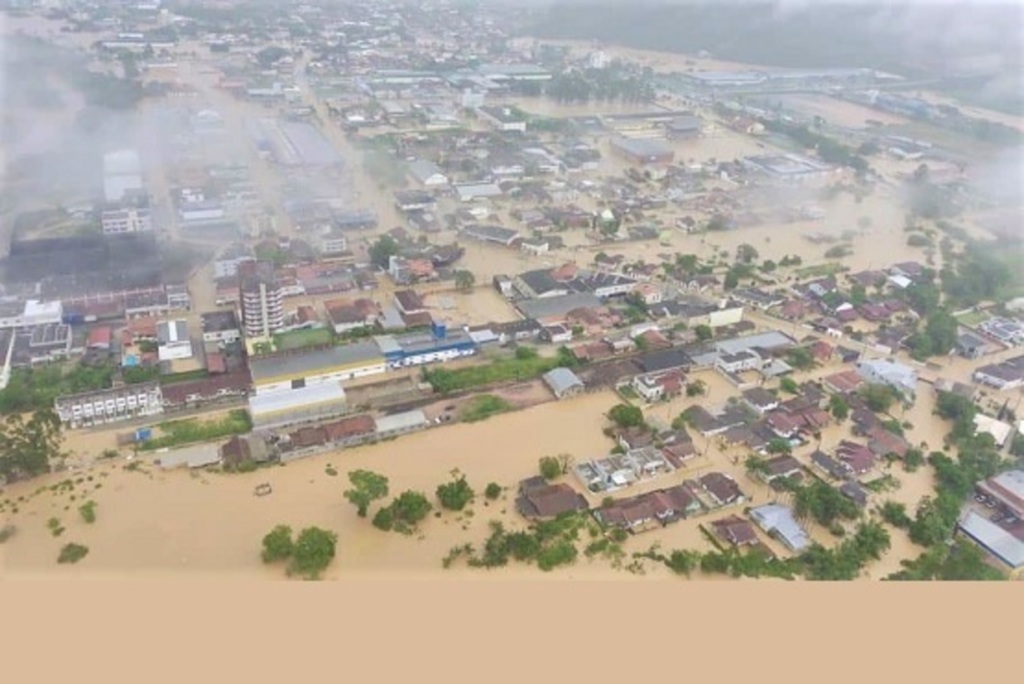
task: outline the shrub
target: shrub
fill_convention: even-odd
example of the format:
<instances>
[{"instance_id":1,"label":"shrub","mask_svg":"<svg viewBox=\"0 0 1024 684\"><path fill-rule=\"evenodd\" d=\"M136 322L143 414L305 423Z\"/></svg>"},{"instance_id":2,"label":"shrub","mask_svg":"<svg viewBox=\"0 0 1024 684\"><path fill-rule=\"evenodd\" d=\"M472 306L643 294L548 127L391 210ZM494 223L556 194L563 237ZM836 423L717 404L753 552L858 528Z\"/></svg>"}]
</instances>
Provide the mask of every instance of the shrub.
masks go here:
<instances>
[{"instance_id":1,"label":"shrub","mask_svg":"<svg viewBox=\"0 0 1024 684\"><path fill-rule=\"evenodd\" d=\"M286 525L278 525L265 536L262 541L263 548L261 556L264 563L271 563L286 559L292 556L294 550L294 546L292 538L292 529Z\"/></svg>"},{"instance_id":2,"label":"shrub","mask_svg":"<svg viewBox=\"0 0 1024 684\"><path fill-rule=\"evenodd\" d=\"M546 480L550 481L558 478L562 473L561 465L556 457L550 456L544 456L539 461L539 465L540 473Z\"/></svg>"},{"instance_id":3,"label":"shrub","mask_svg":"<svg viewBox=\"0 0 1024 684\"><path fill-rule=\"evenodd\" d=\"M460 476L452 481L438 486L436 492L437 497L443 507L449 510L458 511L462 510L474 497L474 492L466 480L464 476Z\"/></svg>"},{"instance_id":4,"label":"shrub","mask_svg":"<svg viewBox=\"0 0 1024 684\"><path fill-rule=\"evenodd\" d=\"M96 518L96 514L95 510L97 504L93 501L90 500L78 508L80 515L86 523L91 524L95 522Z\"/></svg>"},{"instance_id":5,"label":"shrub","mask_svg":"<svg viewBox=\"0 0 1024 684\"><path fill-rule=\"evenodd\" d=\"M61 550L58 557L57 562L61 564L76 563L82 559L88 554L89 550L86 546L73 543L67 543Z\"/></svg>"},{"instance_id":6,"label":"shrub","mask_svg":"<svg viewBox=\"0 0 1024 684\"><path fill-rule=\"evenodd\" d=\"M494 500L500 497L502 491L502 487L498 483L494 482L490 482L485 489L485 497L490 500Z\"/></svg>"}]
</instances>

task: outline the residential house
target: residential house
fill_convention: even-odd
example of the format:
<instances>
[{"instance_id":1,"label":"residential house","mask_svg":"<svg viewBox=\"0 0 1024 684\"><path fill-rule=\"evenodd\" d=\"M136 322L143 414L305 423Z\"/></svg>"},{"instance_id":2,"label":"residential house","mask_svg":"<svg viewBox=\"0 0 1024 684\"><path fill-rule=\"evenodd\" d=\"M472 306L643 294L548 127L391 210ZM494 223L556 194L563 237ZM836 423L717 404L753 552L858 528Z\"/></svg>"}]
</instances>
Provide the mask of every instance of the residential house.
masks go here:
<instances>
[{"instance_id":1,"label":"residential house","mask_svg":"<svg viewBox=\"0 0 1024 684\"><path fill-rule=\"evenodd\" d=\"M394 302L399 312L404 315L427 313L427 308L419 294L412 290L407 289L396 291L394 295Z\"/></svg>"},{"instance_id":2,"label":"residential house","mask_svg":"<svg viewBox=\"0 0 1024 684\"><path fill-rule=\"evenodd\" d=\"M717 472L711 472L702 476L699 480L700 485L718 507L744 503L745 495L733 478L726 474Z\"/></svg>"},{"instance_id":3,"label":"residential house","mask_svg":"<svg viewBox=\"0 0 1024 684\"><path fill-rule=\"evenodd\" d=\"M891 455L902 458L910 448L910 446L905 439L897 435L880 425L869 429L867 436L869 438L868 447L877 457L884 458Z\"/></svg>"},{"instance_id":4,"label":"residential house","mask_svg":"<svg viewBox=\"0 0 1024 684\"><path fill-rule=\"evenodd\" d=\"M837 447L835 453L837 458L849 468L850 472L859 476L869 472L875 468L875 455L867 446L846 440L842 440Z\"/></svg>"},{"instance_id":5,"label":"residential house","mask_svg":"<svg viewBox=\"0 0 1024 684\"><path fill-rule=\"evenodd\" d=\"M370 299L360 298L355 300L341 299L324 302L324 307L330 320L335 333L340 334L356 329L373 326L380 320L382 314L377 304Z\"/></svg>"},{"instance_id":6,"label":"residential house","mask_svg":"<svg viewBox=\"0 0 1024 684\"><path fill-rule=\"evenodd\" d=\"M783 454L771 458L765 461L765 472L757 474L760 478L769 483L781 478L788 478L798 480L802 478L803 474L803 468L799 462L793 457L787 454Z\"/></svg>"},{"instance_id":7,"label":"residential house","mask_svg":"<svg viewBox=\"0 0 1024 684\"><path fill-rule=\"evenodd\" d=\"M781 411L775 411L768 414L766 418L766 424L777 437L783 439L790 439L796 436L799 431L803 426L802 420L794 415Z\"/></svg>"},{"instance_id":8,"label":"residential house","mask_svg":"<svg viewBox=\"0 0 1024 684\"><path fill-rule=\"evenodd\" d=\"M753 525L748 521L736 515L733 515L710 522L710 527L716 536L726 542L736 547L755 546L760 543Z\"/></svg>"},{"instance_id":9,"label":"residential house","mask_svg":"<svg viewBox=\"0 0 1024 684\"><path fill-rule=\"evenodd\" d=\"M997 364L989 364L976 369L973 375L975 381L989 386L999 390L1015 389L1024 384L1024 355L1009 359Z\"/></svg>"},{"instance_id":10,"label":"residential house","mask_svg":"<svg viewBox=\"0 0 1024 684\"><path fill-rule=\"evenodd\" d=\"M764 359L752 350L744 350L731 354L730 353L720 354L714 365L726 373L735 374L751 370L757 370L762 368L765 363Z\"/></svg>"},{"instance_id":11,"label":"residential house","mask_svg":"<svg viewBox=\"0 0 1024 684\"><path fill-rule=\"evenodd\" d=\"M985 354L988 348L988 343L982 338L969 332L961 332L957 337L955 351L961 356L968 359L975 359L979 358Z\"/></svg>"},{"instance_id":12,"label":"residential house","mask_svg":"<svg viewBox=\"0 0 1024 684\"><path fill-rule=\"evenodd\" d=\"M847 394L855 391L865 384L865 380L863 376L854 370L846 370L831 374L822 379L822 384L828 389L833 392L841 394Z\"/></svg>"},{"instance_id":13,"label":"residential house","mask_svg":"<svg viewBox=\"0 0 1024 684\"><path fill-rule=\"evenodd\" d=\"M779 406L779 400L777 396L771 392L760 387L755 387L743 391L741 396L744 403L748 405L759 414L763 415L775 409Z\"/></svg>"},{"instance_id":14,"label":"residential house","mask_svg":"<svg viewBox=\"0 0 1024 684\"><path fill-rule=\"evenodd\" d=\"M632 380L631 385L632 389L647 402L651 403L678 396L683 392L685 377L681 370L673 369L664 371L658 371L635 376Z\"/></svg>"},{"instance_id":15,"label":"residential house","mask_svg":"<svg viewBox=\"0 0 1024 684\"><path fill-rule=\"evenodd\" d=\"M833 458L821 450L815 450L811 455L811 459L812 463L834 479L844 480L853 475L851 468L848 464Z\"/></svg>"},{"instance_id":16,"label":"residential house","mask_svg":"<svg viewBox=\"0 0 1024 684\"><path fill-rule=\"evenodd\" d=\"M563 483L551 484L538 475L521 482L515 505L520 514L529 519L550 519L569 512L584 511L589 508L585 497L574 490L567 484Z\"/></svg>"},{"instance_id":17,"label":"residential house","mask_svg":"<svg viewBox=\"0 0 1024 684\"><path fill-rule=\"evenodd\" d=\"M847 481L840 485L839 489L840 493L850 499L860 508L866 507L868 500L868 492L855 481Z\"/></svg>"}]
</instances>

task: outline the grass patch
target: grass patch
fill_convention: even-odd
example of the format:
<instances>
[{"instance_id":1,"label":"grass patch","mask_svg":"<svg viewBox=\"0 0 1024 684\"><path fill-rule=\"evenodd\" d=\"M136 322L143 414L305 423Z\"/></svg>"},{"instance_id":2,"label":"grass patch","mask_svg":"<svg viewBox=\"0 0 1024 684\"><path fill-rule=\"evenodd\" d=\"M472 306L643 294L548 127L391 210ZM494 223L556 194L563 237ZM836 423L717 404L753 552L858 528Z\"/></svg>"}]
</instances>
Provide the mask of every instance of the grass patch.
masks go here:
<instances>
[{"instance_id":1,"label":"grass patch","mask_svg":"<svg viewBox=\"0 0 1024 684\"><path fill-rule=\"evenodd\" d=\"M158 425L163 434L143 443L140 448L148 451L200 442L206 442L250 432L252 428L252 422L248 412L243 409L236 409L220 420L204 421L197 419L189 419L165 422Z\"/></svg>"},{"instance_id":2,"label":"grass patch","mask_svg":"<svg viewBox=\"0 0 1024 684\"><path fill-rule=\"evenodd\" d=\"M492 416L506 411L511 408L511 404L503 398L493 395L485 394L474 397L463 408L460 416L463 421L468 422L475 422L485 420Z\"/></svg>"},{"instance_id":3,"label":"grass patch","mask_svg":"<svg viewBox=\"0 0 1024 684\"><path fill-rule=\"evenodd\" d=\"M797 278L814 278L825 277L838 274L847 270L841 263L835 262L829 262L821 264L797 268L794 272Z\"/></svg>"},{"instance_id":4,"label":"grass patch","mask_svg":"<svg viewBox=\"0 0 1024 684\"><path fill-rule=\"evenodd\" d=\"M88 546L72 543L67 543L61 550L58 557L57 562L61 564L76 563L83 559L89 552Z\"/></svg>"},{"instance_id":5,"label":"grass patch","mask_svg":"<svg viewBox=\"0 0 1024 684\"><path fill-rule=\"evenodd\" d=\"M170 385L180 383L207 379L209 376L209 371L204 368L194 370L164 375L160 377L159 381L162 386Z\"/></svg>"},{"instance_id":6,"label":"grass patch","mask_svg":"<svg viewBox=\"0 0 1024 684\"><path fill-rule=\"evenodd\" d=\"M317 329L297 330L278 334L273 336L274 346L277 351L287 351L316 346L333 344L333 332L327 328L319 328Z\"/></svg>"},{"instance_id":7,"label":"grass patch","mask_svg":"<svg viewBox=\"0 0 1024 684\"><path fill-rule=\"evenodd\" d=\"M991 317L987 312L981 311L971 311L956 317L957 321L962 325L969 327L976 327Z\"/></svg>"},{"instance_id":8,"label":"grass patch","mask_svg":"<svg viewBox=\"0 0 1024 684\"><path fill-rule=\"evenodd\" d=\"M545 358L537 356L528 358L508 358L498 359L488 364L473 366L452 370L441 368L424 370L424 378L438 393L449 393L503 382L531 380L560 365L557 358Z\"/></svg>"},{"instance_id":9,"label":"grass patch","mask_svg":"<svg viewBox=\"0 0 1024 684\"><path fill-rule=\"evenodd\" d=\"M618 393L621 397L627 401L631 401L639 399L639 396L631 386L627 385L622 385L617 389Z\"/></svg>"}]
</instances>

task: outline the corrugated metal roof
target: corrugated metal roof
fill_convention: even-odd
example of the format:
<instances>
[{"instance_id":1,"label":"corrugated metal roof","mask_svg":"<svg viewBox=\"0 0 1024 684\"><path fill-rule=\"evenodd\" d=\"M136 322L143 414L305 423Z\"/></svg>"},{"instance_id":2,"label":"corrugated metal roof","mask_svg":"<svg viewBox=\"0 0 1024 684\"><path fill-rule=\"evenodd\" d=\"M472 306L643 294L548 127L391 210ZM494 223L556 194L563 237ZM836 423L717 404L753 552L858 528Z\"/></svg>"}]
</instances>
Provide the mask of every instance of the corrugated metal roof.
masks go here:
<instances>
[{"instance_id":1,"label":"corrugated metal roof","mask_svg":"<svg viewBox=\"0 0 1024 684\"><path fill-rule=\"evenodd\" d=\"M544 380L556 394L560 394L574 387L583 387L584 384L580 378L568 368L559 367L551 370L543 375Z\"/></svg>"},{"instance_id":2,"label":"corrugated metal roof","mask_svg":"<svg viewBox=\"0 0 1024 684\"><path fill-rule=\"evenodd\" d=\"M969 511L959 523L959 528L965 533L1005 563L1015 569L1024 566L1024 543L1005 530L973 511Z\"/></svg>"},{"instance_id":3,"label":"corrugated metal roof","mask_svg":"<svg viewBox=\"0 0 1024 684\"><path fill-rule=\"evenodd\" d=\"M252 395L249 399L249 409L254 418L258 418L271 414L297 410L316 405L331 403L341 403L345 401L346 395L340 383L334 382L319 384L299 389L263 394Z\"/></svg>"},{"instance_id":4,"label":"corrugated metal roof","mask_svg":"<svg viewBox=\"0 0 1024 684\"><path fill-rule=\"evenodd\" d=\"M378 433L385 433L421 427L427 425L427 419L422 410L413 410L411 411L379 417L375 419Z\"/></svg>"}]
</instances>

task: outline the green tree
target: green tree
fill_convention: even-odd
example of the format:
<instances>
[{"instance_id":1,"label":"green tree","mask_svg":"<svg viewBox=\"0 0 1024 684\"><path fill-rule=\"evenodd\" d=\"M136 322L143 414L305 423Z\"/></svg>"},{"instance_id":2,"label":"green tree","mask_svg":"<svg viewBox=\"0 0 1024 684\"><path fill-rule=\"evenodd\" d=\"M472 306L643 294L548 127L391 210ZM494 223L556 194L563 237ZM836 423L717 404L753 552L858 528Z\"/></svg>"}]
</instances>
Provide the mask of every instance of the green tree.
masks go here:
<instances>
[{"instance_id":1,"label":"green tree","mask_svg":"<svg viewBox=\"0 0 1024 684\"><path fill-rule=\"evenodd\" d=\"M433 507L425 495L420 492L410 490L402 493L385 509L389 511L391 526L401 532L408 532L414 529L418 523L425 519ZM374 525L378 522L375 516Z\"/></svg>"},{"instance_id":2,"label":"green tree","mask_svg":"<svg viewBox=\"0 0 1024 684\"><path fill-rule=\"evenodd\" d=\"M862 558L867 558L879 560L882 556L891 546L891 540L888 530L878 522L869 521L859 524L853 537L852 541Z\"/></svg>"},{"instance_id":3,"label":"green tree","mask_svg":"<svg viewBox=\"0 0 1024 684\"><path fill-rule=\"evenodd\" d=\"M524 361L536 359L539 355L535 348L524 346L517 346L514 353L516 359L520 361Z\"/></svg>"},{"instance_id":4,"label":"green tree","mask_svg":"<svg viewBox=\"0 0 1024 684\"><path fill-rule=\"evenodd\" d=\"M755 454L751 454L746 459L744 463L747 473L753 476L766 476L770 474L770 469L766 460L763 458Z\"/></svg>"},{"instance_id":5,"label":"green tree","mask_svg":"<svg viewBox=\"0 0 1024 684\"><path fill-rule=\"evenodd\" d=\"M790 454L792 451L792 447L788 440L778 438L773 438L767 443L766 450L772 454Z\"/></svg>"},{"instance_id":6,"label":"green tree","mask_svg":"<svg viewBox=\"0 0 1024 684\"><path fill-rule=\"evenodd\" d=\"M702 324L695 326L694 331L699 341L709 341L713 336L713 331L711 327L705 324Z\"/></svg>"},{"instance_id":7,"label":"green tree","mask_svg":"<svg viewBox=\"0 0 1024 684\"><path fill-rule=\"evenodd\" d=\"M822 481L814 481L812 484L800 487L796 490L794 512L800 518L810 516L823 526L828 527L842 518L852 520L857 518L859 511L856 505L852 501L841 494L837 489Z\"/></svg>"},{"instance_id":8,"label":"green tree","mask_svg":"<svg viewBox=\"0 0 1024 684\"><path fill-rule=\"evenodd\" d=\"M292 537L292 528L287 525L278 525L263 537L262 544L263 548L261 554L262 559L264 563L270 563L290 558L294 550L294 545Z\"/></svg>"},{"instance_id":9,"label":"green tree","mask_svg":"<svg viewBox=\"0 0 1024 684\"><path fill-rule=\"evenodd\" d=\"M54 463L63 457L61 425L56 413L52 409L36 410L26 422L20 414L8 414L0 425L0 475L9 482L24 478L36 476L49 471Z\"/></svg>"},{"instance_id":10,"label":"green tree","mask_svg":"<svg viewBox=\"0 0 1024 684\"><path fill-rule=\"evenodd\" d=\"M373 501L384 498L389 494L388 478L374 472L360 469L348 472L348 478L353 487L344 492L344 497L357 507L357 512L360 517L366 517L368 508Z\"/></svg>"},{"instance_id":11,"label":"green tree","mask_svg":"<svg viewBox=\"0 0 1024 684\"><path fill-rule=\"evenodd\" d=\"M383 269L388 269L391 256L397 256L399 253L399 247L397 242L390 235L383 235L371 246L369 254L371 262L376 266Z\"/></svg>"},{"instance_id":12,"label":"green tree","mask_svg":"<svg viewBox=\"0 0 1024 684\"><path fill-rule=\"evenodd\" d=\"M897 528L906 529L911 525L912 520L907 513L905 505L896 501L886 500L880 508L879 512L883 520Z\"/></svg>"},{"instance_id":13,"label":"green tree","mask_svg":"<svg viewBox=\"0 0 1024 684\"><path fill-rule=\"evenodd\" d=\"M877 413L887 412L891 407L896 398L895 390L891 386L883 384L867 384L858 391L861 397L865 402L869 409Z\"/></svg>"},{"instance_id":14,"label":"green tree","mask_svg":"<svg viewBox=\"0 0 1024 684\"><path fill-rule=\"evenodd\" d=\"M539 459L539 467L541 475L548 481L556 479L562 474L562 469L557 457L551 456L545 456Z\"/></svg>"},{"instance_id":15,"label":"green tree","mask_svg":"<svg viewBox=\"0 0 1024 684\"><path fill-rule=\"evenodd\" d=\"M797 383L792 377L783 377L780 381L780 390L789 394L795 395L799 394L799 388Z\"/></svg>"},{"instance_id":16,"label":"green tree","mask_svg":"<svg viewBox=\"0 0 1024 684\"><path fill-rule=\"evenodd\" d=\"M903 457L903 463L904 469L908 472L915 472L925 461L924 456L921 450L916 448L912 448L907 450Z\"/></svg>"},{"instance_id":17,"label":"green tree","mask_svg":"<svg viewBox=\"0 0 1024 684\"><path fill-rule=\"evenodd\" d=\"M474 274L467 270L462 269L455 272L455 287L461 291L469 291L473 289L476 281Z\"/></svg>"},{"instance_id":18,"label":"green tree","mask_svg":"<svg viewBox=\"0 0 1024 684\"><path fill-rule=\"evenodd\" d=\"M849 415L849 406L841 395L835 394L830 397L830 411L832 415L836 420L841 422L846 420Z\"/></svg>"},{"instance_id":19,"label":"green tree","mask_svg":"<svg viewBox=\"0 0 1024 684\"><path fill-rule=\"evenodd\" d=\"M745 243L738 245L736 252L736 260L740 262L740 263L749 264L756 260L759 255L757 250L752 245Z\"/></svg>"},{"instance_id":20,"label":"green tree","mask_svg":"<svg viewBox=\"0 0 1024 684\"><path fill-rule=\"evenodd\" d=\"M608 414L609 419L621 428L642 427L645 423L643 413L640 408L629 404L619 404L611 408Z\"/></svg>"},{"instance_id":21,"label":"green tree","mask_svg":"<svg viewBox=\"0 0 1024 684\"><path fill-rule=\"evenodd\" d=\"M707 390L707 385L702 379L696 379L686 384L686 396L688 397L703 396Z\"/></svg>"},{"instance_id":22,"label":"green tree","mask_svg":"<svg viewBox=\"0 0 1024 684\"><path fill-rule=\"evenodd\" d=\"M495 500L500 497L502 490L502 486L495 482L490 482L485 489L485 497L490 500Z\"/></svg>"},{"instance_id":23,"label":"green tree","mask_svg":"<svg viewBox=\"0 0 1024 684\"><path fill-rule=\"evenodd\" d=\"M730 269L726 274L724 279L723 288L728 291L736 288L739 284L739 273L734 269Z\"/></svg>"},{"instance_id":24,"label":"green tree","mask_svg":"<svg viewBox=\"0 0 1024 684\"><path fill-rule=\"evenodd\" d=\"M802 347L797 347L787 351L787 362L793 367L800 370L812 369L814 365L814 358L809 349Z\"/></svg>"},{"instance_id":25,"label":"green tree","mask_svg":"<svg viewBox=\"0 0 1024 684\"><path fill-rule=\"evenodd\" d=\"M302 530L295 542L288 570L288 575L300 575L308 579L317 579L333 560L336 554L337 534L317 527L310 527Z\"/></svg>"},{"instance_id":26,"label":"green tree","mask_svg":"<svg viewBox=\"0 0 1024 684\"><path fill-rule=\"evenodd\" d=\"M867 297L865 287L857 282L851 287L850 294L850 302L857 306L864 305L867 301Z\"/></svg>"},{"instance_id":27,"label":"green tree","mask_svg":"<svg viewBox=\"0 0 1024 684\"><path fill-rule=\"evenodd\" d=\"M452 472L452 481L438 486L436 492L437 497L440 502L442 507L449 510L460 511L474 498L474 491L468 483L464 475L461 475L457 470Z\"/></svg>"}]
</instances>

